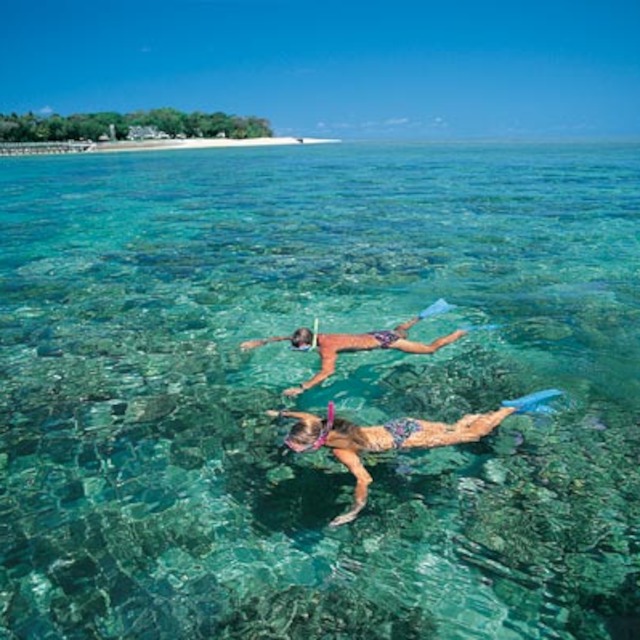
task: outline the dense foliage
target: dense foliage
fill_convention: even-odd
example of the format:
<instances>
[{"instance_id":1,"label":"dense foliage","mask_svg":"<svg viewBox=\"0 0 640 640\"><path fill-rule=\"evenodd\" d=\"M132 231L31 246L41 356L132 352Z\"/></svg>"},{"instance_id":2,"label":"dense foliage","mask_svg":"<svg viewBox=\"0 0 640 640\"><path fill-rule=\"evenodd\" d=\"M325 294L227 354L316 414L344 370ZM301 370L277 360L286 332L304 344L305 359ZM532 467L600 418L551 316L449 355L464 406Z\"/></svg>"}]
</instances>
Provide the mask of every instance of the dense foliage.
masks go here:
<instances>
[{"instance_id":1,"label":"dense foliage","mask_svg":"<svg viewBox=\"0 0 640 640\"><path fill-rule=\"evenodd\" d=\"M172 108L161 108L148 111L138 111L124 115L116 112L107 112L62 116L54 114L44 116L31 113L20 115L15 114L7 115L0 114L0 142L33 142L79 140L98 140L102 137L107 136L120 140L126 139L131 127L152 127L172 138L179 136L194 137L212 137L221 136L237 139L261 137L271 137L273 134L268 120L252 116L242 117L226 114L221 112L211 113L195 112L187 114Z\"/></svg>"}]
</instances>

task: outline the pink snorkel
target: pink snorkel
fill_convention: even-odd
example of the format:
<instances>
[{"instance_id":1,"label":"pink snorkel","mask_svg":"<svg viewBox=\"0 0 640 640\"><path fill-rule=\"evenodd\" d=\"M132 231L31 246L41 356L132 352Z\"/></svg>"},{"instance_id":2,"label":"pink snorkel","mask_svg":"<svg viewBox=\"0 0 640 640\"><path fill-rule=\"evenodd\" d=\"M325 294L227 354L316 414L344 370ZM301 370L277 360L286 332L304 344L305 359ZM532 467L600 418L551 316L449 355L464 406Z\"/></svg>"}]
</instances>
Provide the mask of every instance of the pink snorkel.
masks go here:
<instances>
[{"instance_id":1,"label":"pink snorkel","mask_svg":"<svg viewBox=\"0 0 640 640\"><path fill-rule=\"evenodd\" d=\"M329 433L332 429L335 417L335 406L333 401L328 402L328 410L326 423L321 432L318 438L310 448L314 450L317 450L325 444L327 440Z\"/></svg>"}]
</instances>

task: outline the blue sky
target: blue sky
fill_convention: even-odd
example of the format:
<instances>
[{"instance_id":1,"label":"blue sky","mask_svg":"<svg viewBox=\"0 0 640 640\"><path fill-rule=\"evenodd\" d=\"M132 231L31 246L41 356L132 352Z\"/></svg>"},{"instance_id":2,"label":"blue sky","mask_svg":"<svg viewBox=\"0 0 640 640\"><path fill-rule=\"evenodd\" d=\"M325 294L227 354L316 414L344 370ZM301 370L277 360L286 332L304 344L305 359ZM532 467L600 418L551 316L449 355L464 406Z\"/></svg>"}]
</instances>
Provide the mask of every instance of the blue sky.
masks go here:
<instances>
[{"instance_id":1,"label":"blue sky","mask_svg":"<svg viewBox=\"0 0 640 640\"><path fill-rule=\"evenodd\" d=\"M64 114L113 110L123 112L169 106L185 111L216 111L269 118L277 134L325 137L441 139L474 138L640 137L640 2L636 0L540 0L525 2L514 0L403 0L389 1L221 0L39 0L4 3L2 9L0 113L53 112Z\"/></svg>"}]
</instances>

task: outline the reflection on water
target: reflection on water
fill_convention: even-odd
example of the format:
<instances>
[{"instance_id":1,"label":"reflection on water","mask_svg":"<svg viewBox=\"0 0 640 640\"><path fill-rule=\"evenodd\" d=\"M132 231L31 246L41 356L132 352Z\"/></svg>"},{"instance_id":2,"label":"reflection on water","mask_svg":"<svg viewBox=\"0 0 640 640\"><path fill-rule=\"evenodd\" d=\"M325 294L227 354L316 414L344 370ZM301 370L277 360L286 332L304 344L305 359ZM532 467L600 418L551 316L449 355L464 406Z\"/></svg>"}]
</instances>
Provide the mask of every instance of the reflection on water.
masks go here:
<instances>
[{"instance_id":1,"label":"reflection on water","mask_svg":"<svg viewBox=\"0 0 640 640\"><path fill-rule=\"evenodd\" d=\"M639 379L638 213L640 202L640 157L635 146L344 145L339 146L160 153L121 156L6 159L0 175L4 196L0 221L0 478L0 629L10 638L537 638L625 638L640 635L638 568L640 560ZM561 387L568 393L559 413L539 419L512 416L486 441L462 447L366 459L374 478L369 505L355 523L333 531L325 526L350 501L353 482L326 451L300 456L283 453L284 426L272 424L263 411L282 405L281 390L310 376L317 366L316 354L296 354L280 343L242 354L237 345L248 338L284 334L319 317L321 331L389 329L441 296L459 305L454 311L418 324L411 336L426 341L462 325L497 323L500 329L475 333L428 358L385 352L345 354L332 381L299 397L297 406L320 412L332 398L341 414L368 425L408 414L450 421L537 388Z\"/></svg>"}]
</instances>

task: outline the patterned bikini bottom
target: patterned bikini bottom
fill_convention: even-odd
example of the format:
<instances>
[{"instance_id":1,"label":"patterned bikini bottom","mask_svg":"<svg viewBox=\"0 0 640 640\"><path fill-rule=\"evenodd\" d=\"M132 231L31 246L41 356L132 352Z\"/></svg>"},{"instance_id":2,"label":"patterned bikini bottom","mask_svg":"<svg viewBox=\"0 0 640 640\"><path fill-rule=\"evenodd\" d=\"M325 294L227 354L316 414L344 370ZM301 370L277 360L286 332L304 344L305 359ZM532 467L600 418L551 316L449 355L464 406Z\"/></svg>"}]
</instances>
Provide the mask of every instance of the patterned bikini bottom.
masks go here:
<instances>
[{"instance_id":1,"label":"patterned bikini bottom","mask_svg":"<svg viewBox=\"0 0 640 640\"><path fill-rule=\"evenodd\" d=\"M382 349L388 348L394 343L402 337L392 331L386 330L381 331L375 331L367 333L374 337L379 343Z\"/></svg>"},{"instance_id":2,"label":"patterned bikini bottom","mask_svg":"<svg viewBox=\"0 0 640 640\"><path fill-rule=\"evenodd\" d=\"M383 425L392 437L394 444L394 448L398 449L402 447L405 441L412 435L422 428L420 424L411 418L400 418L389 421Z\"/></svg>"}]
</instances>

